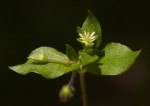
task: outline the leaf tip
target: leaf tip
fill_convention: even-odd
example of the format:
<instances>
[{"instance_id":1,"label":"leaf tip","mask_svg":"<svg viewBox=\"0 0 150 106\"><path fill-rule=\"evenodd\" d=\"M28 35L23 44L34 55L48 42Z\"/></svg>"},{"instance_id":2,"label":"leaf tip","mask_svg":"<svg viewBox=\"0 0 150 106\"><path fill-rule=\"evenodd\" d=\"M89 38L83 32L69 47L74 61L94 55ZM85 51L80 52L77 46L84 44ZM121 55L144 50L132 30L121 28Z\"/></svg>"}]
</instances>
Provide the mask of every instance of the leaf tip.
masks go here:
<instances>
[{"instance_id":1,"label":"leaf tip","mask_svg":"<svg viewBox=\"0 0 150 106\"><path fill-rule=\"evenodd\" d=\"M23 69L21 71L21 65L17 65L15 66L8 66L8 68L15 72L19 74L26 75L27 73L28 72L22 71Z\"/></svg>"},{"instance_id":2,"label":"leaf tip","mask_svg":"<svg viewBox=\"0 0 150 106\"><path fill-rule=\"evenodd\" d=\"M138 52L138 56L142 51L142 49L141 49L136 52Z\"/></svg>"},{"instance_id":3,"label":"leaf tip","mask_svg":"<svg viewBox=\"0 0 150 106\"><path fill-rule=\"evenodd\" d=\"M88 8L88 15L90 14L94 15L93 14Z\"/></svg>"},{"instance_id":4,"label":"leaf tip","mask_svg":"<svg viewBox=\"0 0 150 106\"><path fill-rule=\"evenodd\" d=\"M7 67L11 70L13 70L13 66L9 66Z\"/></svg>"},{"instance_id":5,"label":"leaf tip","mask_svg":"<svg viewBox=\"0 0 150 106\"><path fill-rule=\"evenodd\" d=\"M16 70L16 66L8 66L9 69L14 71L17 72Z\"/></svg>"}]
</instances>

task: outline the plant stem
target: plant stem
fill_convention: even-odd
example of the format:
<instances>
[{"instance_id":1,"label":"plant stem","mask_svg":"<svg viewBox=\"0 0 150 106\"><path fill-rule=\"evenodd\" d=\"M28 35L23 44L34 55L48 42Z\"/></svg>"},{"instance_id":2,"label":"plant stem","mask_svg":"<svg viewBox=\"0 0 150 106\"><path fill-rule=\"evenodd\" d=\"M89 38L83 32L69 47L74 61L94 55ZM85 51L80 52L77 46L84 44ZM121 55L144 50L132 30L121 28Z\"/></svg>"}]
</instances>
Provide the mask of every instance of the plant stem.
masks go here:
<instances>
[{"instance_id":1,"label":"plant stem","mask_svg":"<svg viewBox=\"0 0 150 106\"><path fill-rule=\"evenodd\" d=\"M81 88L82 98L83 106L88 106L87 97L86 87L85 78L85 73L80 73L80 84Z\"/></svg>"},{"instance_id":2,"label":"plant stem","mask_svg":"<svg viewBox=\"0 0 150 106\"><path fill-rule=\"evenodd\" d=\"M74 86L75 81L77 74L77 72L75 71L73 71L69 82L68 85L72 87L73 86Z\"/></svg>"}]
</instances>

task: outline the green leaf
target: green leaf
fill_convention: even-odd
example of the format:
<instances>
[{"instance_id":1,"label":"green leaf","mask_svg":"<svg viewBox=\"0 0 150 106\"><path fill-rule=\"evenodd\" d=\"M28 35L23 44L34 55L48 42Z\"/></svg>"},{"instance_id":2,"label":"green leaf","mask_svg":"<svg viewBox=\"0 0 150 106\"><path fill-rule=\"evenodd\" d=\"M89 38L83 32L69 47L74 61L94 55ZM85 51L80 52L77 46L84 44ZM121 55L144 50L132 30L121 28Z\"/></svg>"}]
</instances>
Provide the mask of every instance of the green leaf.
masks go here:
<instances>
[{"instance_id":1,"label":"green leaf","mask_svg":"<svg viewBox=\"0 0 150 106\"><path fill-rule=\"evenodd\" d=\"M96 63L98 62L94 62L90 64L85 67L86 69L85 68L86 71L95 75L101 75L101 71L99 67L97 66L100 65Z\"/></svg>"},{"instance_id":2,"label":"green leaf","mask_svg":"<svg viewBox=\"0 0 150 106\"><path fill-rule=\"evenodd\" d=\"M54 63L69 64L71 64L71 62L66 55L60 52L53 48L49 47L40 47L32 51L28 58L32 60L34 60L35 63L52 63L50 62Z\"/></svg>"},{"instance_id":3,"label":"green leaf","mask_svg":"<svg viewBox=\"0 0 150 106\"><path fill-rule=\"evenodd\" d=\"M82 30L88 32L93 33L91 32L95 31L95 35L97 39L96 39L95 43L96 45L94 46L99 47L100 43L101 45L102 38L102 34L100 25L98 21L94 15L93 16L92 12L88 11L88 15L82 26Z\"/></svg>"},{"instance_id":4,"label":"green leaf","mask_svg":"<svg viewBox=\"0 0 150 106\"><path fill-rule=\"evenodd\" d=\"M66 45L66 53L68 57L71 61L78 61L78 56L73 47L67 44Z\"/></svg>"},{"instance_id":5,"label":"green leaf","mask_svg":"<svg viewBox=\"0 0 150 106\"><path fill-rule=\"evenodd\" d=\"M82 34L83 36L84 34L84 30L82 28L78 27L77 28L77 32Z\"/></svg>"},{"instance_id":6,"label":"green leaf","mask_svg":"<svg viewBox=\"0 0 150 106\"><path fill-rule=\"evenodd\" d=\"M118 43L111 43L107 45L106 45L104 49L103 50L104 54L105 52L105 56L100 59L99 62L101 65L99 67L101 71L101 75L117 75L122 73L128 70L134 62L140 53L140 51L135 51L135 52L128 48L128 47Z\"/></svg>"},{"instance_id":7,"label":"green leaf","mask_svg":"<svg viewBox=\"0 0 150 106\"><path fill-rule=\"evenodd\" d=\"M75 61L73 62L75 63L70 66L75 70L77 70L80 66L80 64L78 62L78 56L73 47L67 44L66 45L66 53L68 57L71 61Z\"/></svg>"},{"instance_id":8,"label":"green leaf","mask_svg":"<svg viewBox=\"0 0 150 106\"><path fill-rule=\"evenodd\" d=\"M80 51L79 53L81 62L83 66L87 65L94 62L98 60L100 58L96 55L90 55L84 52Z\"/></svg>"},{"instance_id":9,"label":"green leaf","mask_svg":"<svg viewBox=\"0 0 150 106\"><path fill-rule=\"evenodd\" d=\"M36 49L29 55L28 60L25 64L23 64L19 65L10 67L10 69L11 69L18 73L25 75L31 72L37 73L41 75L46 78L55 78L60 76L64 74L74 70L74 68L76 69L77 67L72 67L72 66L74 63L68 59L68 57L64 54L60 52L53 48L49 47L41 47Z\"/></svg>"},{"instance_id":10,"label":"green leaf","mask_svg":"<svg viewBox=\"0 0 150 106\"><path fill-rule=\"evenodd\" d=\"M20 74L25 75L31 72L33 72L41 75L46 78L51 79L56 78L73 70L72 67L62 64L51 63L43 64L34 64L28 61L29 62L27 62L24 64L14 66L10 67L9 68L14 71Z\"/></svg>"}]
</instances>

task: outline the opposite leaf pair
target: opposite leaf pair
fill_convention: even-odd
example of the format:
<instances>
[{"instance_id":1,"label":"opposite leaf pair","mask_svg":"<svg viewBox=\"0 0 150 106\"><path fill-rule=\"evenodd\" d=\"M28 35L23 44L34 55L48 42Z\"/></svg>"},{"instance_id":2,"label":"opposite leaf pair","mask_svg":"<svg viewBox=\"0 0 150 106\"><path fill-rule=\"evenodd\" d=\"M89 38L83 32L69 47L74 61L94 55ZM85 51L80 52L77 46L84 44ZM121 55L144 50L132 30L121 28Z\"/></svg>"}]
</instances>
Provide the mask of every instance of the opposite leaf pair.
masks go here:
<instances>
[{"instance_id":1,"label":"opposite leaf pair","mask_svg":"<svg viewBox=\"0 0 150 106\"><path fill-rule=\"evenodd\" d=\"M36 49L30 54L26 63L24 64L19 65L10 67L10 69L11 69L20 74L24 75L31 72L34 72L39 74L46 78L52 79L72 71L83 72L89 72L93 74L100 75L117 75L122 73L126 71L134 62L137 57L140 53L140 51L135 52L128 48L128 47L118 43L110 43L105 46L103 50L99 51L98 48L100 46L102 38L101 28L99 23L93 14L92 14L89 10L88 15L81 28L78 27L77 29L79 36L80 37L76 39L83 45L83 50L79 51L78 54L75 51L71 46L67 45L66 46L66 55L60 52L53 48L49 47L41 47Z\"/></svg>"}]
</instances>

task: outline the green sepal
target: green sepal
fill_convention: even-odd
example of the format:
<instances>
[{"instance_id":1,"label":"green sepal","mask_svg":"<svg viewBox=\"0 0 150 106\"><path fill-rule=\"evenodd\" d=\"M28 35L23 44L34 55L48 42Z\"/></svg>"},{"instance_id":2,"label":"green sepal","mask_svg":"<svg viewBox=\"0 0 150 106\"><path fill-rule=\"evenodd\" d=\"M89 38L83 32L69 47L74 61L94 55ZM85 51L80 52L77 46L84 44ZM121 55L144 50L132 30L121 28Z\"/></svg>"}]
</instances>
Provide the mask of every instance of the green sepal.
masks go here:
<instances>
[{"instance_id":1,"label":"green sepal","mask_svg":"<svg viewBox=\"0 0 150 106\"><path fill-rule=\"evenodd\" d=\"M75 39L82 44L84 44L83 41L83 39L81 38L85 38L86 35L84 34L88 32L79 27L77 27L77 31L79 35L80 35L80 34L84 36L82 37L80 36L80 38ZM89 48L93 47L94 43L90 43L86 45L83 45L83 48L87 47L91 47ZM89 29L88 31L90 35L94 32L94 26L90 28ZM93 35L95 36L95 41L97 39L97 35Z\"/></svg>"},{"instance_id":2,"label":"green sepal","mask_svg":"<svg viewBox=\"0 0 150 106\"><path fill-rule=\"evenodd\" d=\"M138 56L139 55L141 51L140 50L138 51L133 51L129 48L126 46L119 43L110 43L105 46L105 48L101 51L103 51L105 56L104 56L99 60L99 64L102 64L99 67L101 71L101 75L118 75L123 73L128 70L135 61Z\"/></svg>"}]
</instances>

